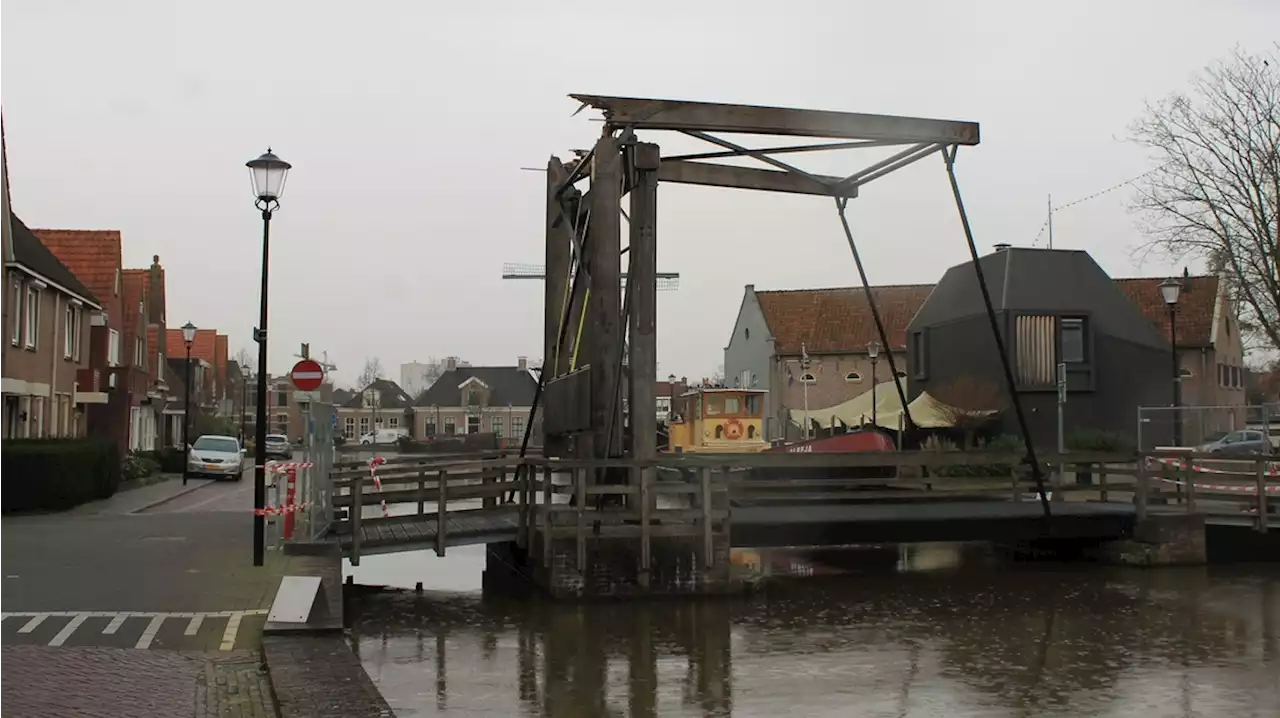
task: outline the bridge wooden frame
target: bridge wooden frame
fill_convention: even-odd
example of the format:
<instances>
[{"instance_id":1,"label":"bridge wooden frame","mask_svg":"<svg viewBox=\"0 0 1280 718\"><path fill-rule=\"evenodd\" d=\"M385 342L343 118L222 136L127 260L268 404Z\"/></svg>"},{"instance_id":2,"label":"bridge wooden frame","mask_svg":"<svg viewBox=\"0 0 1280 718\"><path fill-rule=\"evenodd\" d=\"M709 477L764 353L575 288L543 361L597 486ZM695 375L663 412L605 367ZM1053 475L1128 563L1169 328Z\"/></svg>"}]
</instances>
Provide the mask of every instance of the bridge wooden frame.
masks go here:
<instances>
[{"instance_id":1,"label":"bridge wooden frame","mask_svg":"<svg viewBox=\"0 0 1280 718\"><path fill-rule=\"evenodd\" d=\"M653 540L674 536L696 541L707 567L715 564L717 540L731 541L734 515L752 511L743 504L787 498L817 505L849 500L883 502L903 513L909 505L981 499L1013 505L1040 499L1019 455L925 451L881 454L808 454L666 455L652 459L551 459L513 456L500 451L476 457L394 459L378 467L381 490L376 492L366 464L339 466L333 477L332 505L348 515L333 522L332 531L355 566L368 554L427 549L445 556L448 546L512 541L525 553L549 563L552 543L561 539L573 542L576 570L584 570L590 543L601 538L633 542L642 574L651 565ZM1163 452L1148 454L1071 453L1044 457L1049 464L1073 466L1096 476L1096 484L1068 484L1059 476L1050 486L1051 499L1060 509L1052 520L1039 516L1026 538L1059 534L1053 522L1120 508L1136 522L1152 514L1187 513L1264 532L1276 529L1277 520L1268 514L1280 496L1275 457L1233 462L1211 455ZM892 478L747 479L745 472L755 468L852 468L893 467ZM627 471L636 478L627 484L593 485L589 475L603 469ZM366 509L384 502L389 506L415 506L414 513L384 517L366 516ZM958 467L1001 467L1005 475L955 476ZM568 484L555 484L555 475L570 475ZM676 506L660 506L658 499L677 499ZM1211 476L1198 471L1213 466Z\"/></svg>"}]
</instances>

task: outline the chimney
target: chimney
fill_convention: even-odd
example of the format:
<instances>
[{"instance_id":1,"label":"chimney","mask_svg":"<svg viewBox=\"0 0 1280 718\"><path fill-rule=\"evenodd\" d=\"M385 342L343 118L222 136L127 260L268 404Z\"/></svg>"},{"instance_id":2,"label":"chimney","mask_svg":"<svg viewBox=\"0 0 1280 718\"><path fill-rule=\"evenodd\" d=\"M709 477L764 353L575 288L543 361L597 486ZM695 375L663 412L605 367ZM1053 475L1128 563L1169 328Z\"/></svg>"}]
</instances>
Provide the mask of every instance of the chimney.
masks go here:
<instances>
[{"instance_id":1,"label":"chimney","mask_svg":"<svg viewBox=\"0 0 1280 718\"><path fill-rule=\"evenodd\" d=\"M1012 247L1007 243L999 243L994 245L994 252L1002 252Z\"/></svg>"},{"instance_id":2,"label":"chimney","mask_svg":"<svg viewBox=\"0 0 1280 718\"><path fill-rule=\"evenodd\" d=\"M517 367L519 371L524 372L528 370L528 361L526 356L519 356L517 362Z\"/></svg>"},{"instance_id":3,"label":"chimney","mask_svg":"<svg viewBox=\"0 0 1280 718\"><path fill-rule=\"evenodd\" d=\"M445 363L445 371L448 372L455 371L457 368L457 357L451 356L446 358Z\"/></svg>"}]
</instances>

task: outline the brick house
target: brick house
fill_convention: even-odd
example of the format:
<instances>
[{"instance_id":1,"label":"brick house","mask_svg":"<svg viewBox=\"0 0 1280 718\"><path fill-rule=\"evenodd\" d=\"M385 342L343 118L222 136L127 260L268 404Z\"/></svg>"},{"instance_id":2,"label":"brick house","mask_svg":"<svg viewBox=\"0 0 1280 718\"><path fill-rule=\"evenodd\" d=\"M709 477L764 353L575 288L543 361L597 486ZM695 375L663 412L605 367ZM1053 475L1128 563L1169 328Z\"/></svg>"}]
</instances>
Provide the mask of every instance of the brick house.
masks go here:
<instances>
[{"instance_id":1,"label":"brick house","mask_svg":"<svg viewBox=\"0 0 1280 718\"><path fill-rule=\"evenodd\" d=\"M224 419L234 424L233 408L230 403L232 395L228 379L227 337L213 329L197 329L190 349L192 381L191 403L193 410L191 429L193 437L213 431L221 432L229 430L213 419ZM165 332L164 352L179 387L185 379L187 350L181 328L167 328ZM168 411L181 417L185 394L178 392L174 394L177 403L170 402Z\"/></svg>"},{"instance_id":2,"label":"brick house","mask_svg":"<svg viewBox=\"0 0 1280 718\"><path fill-rule=\"evenodd\" d=\"M82 436L87 432L86 406L102 406L108 399L93 386L81 384L90 365L90 323L102 310L101 304L84 284L49 251L18 217L8 211L7 187L4 195L4 221L0 228L4 243L5 268L4 319L7 341L3 342L2 381L5 438L30 438Z\"/></svg>"},{"instance_id":3,"label":"brick house","mask_svg":"<svg viewBox=\"0 0 1280 718\"><path fill-rule=\"evenodd\" d=\"M494 433L499 439L518 441L522 439L531 411L537 383L524 358L519 358L515 367L482 367L460 366L450 360L446 362L445 371L414 404L415 416L413 435L421 439L441 434Z\"/></svg>"},{"instance_id":4,"label":"brick house","mask_svg":"<svg viewBox=\"0 0 1280 718\"><path fill-rule=\"evenodd\" d=\"M150 378L141 305L143 296L136 290L128 299L124 296L121 236L118 230L85 230L35 229L36 236L102 301L104 313L91 330L90 369L98 369L108 395L108 405L90 407L88 414L89 433L113 438L124 451L154 449L156 433L153 411L144 410L144 403L154 390Z\"/></svg>"},{"instance_id":5,"label":"brick house","mask_svg":"<svg viewBox=\"0 0 1280 718\"><path fill-rule=\"evenodd\" d=\"M724 357L726 385L768 390L765 409L767 438L797 438L800 430L789 421L790 411L801 408L807 384L810 410L816 414L867 392L871 385L871 367L866 344L877 339L877 332L861 287L805 290L759 291L748 284ZM1238 407L1244 404L1243 356L1235 310L1216 276L1184 277L1185 288L1178 305L1178 355L1182 367L1183 405ZM906 381L909 400L913 391L908 372L908 327L936 285L873 286L898 369ZM1168 314L1158 288L1163 277L1112 280L1165 339L1167 356ZM894 392L886 351L875 364L878 391ZM1198 415L1189 409L1184 412L1184 441L1194 441L1200 432ZM1215 430L1208 425L1232 421L1232 409L1205 413L1205 434ZM800 368L802 345L810 356L809 371Z\"/></svg>"},{"instance_id":6,"label":"brick house","mask_svg":"<svg viewBox=\"0 0 1280 718\"><path fill-rule=\"evenodd\" d=\"M415 431L413 399L394 381L387 379L377 379L357 392L337 408L340 434L348 441L359 441L361 437L376 429L394 430L416 437L420 435Z\"/></svg>"}]
</instances>

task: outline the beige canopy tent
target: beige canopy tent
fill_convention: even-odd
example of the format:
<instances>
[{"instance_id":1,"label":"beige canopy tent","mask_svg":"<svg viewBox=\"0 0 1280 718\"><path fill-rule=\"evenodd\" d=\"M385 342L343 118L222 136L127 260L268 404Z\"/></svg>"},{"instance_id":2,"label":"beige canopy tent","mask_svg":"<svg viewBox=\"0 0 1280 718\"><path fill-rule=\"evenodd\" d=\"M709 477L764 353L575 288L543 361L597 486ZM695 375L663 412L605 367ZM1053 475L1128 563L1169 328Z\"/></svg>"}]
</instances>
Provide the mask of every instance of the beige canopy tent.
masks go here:
<instances>
[{"instance_id":1,"label":"beige canopy tent","mask_svg":"<svg viewBox=\"0 0 1280 718\"><path fill-rule=\"evenodd\" d=\"M822 428L830 429L834 422L842 422L848 426L855 427L872 423L872 391L869 390L847 401L831 407L808 410L808 417ZM933 397L927 392L923 392L908 405L910 415L917 427L926 429L947 428L954 425L954 417L961 411ZM883 428L898 431L902 417L902 405L895 387L890 383L875 387L875 424ZM802 409L794 409L789 412L791 421L803 427L806 412ZM971 415L993 415L996 411L971 411Z\"/></svg>"}]
</instances>

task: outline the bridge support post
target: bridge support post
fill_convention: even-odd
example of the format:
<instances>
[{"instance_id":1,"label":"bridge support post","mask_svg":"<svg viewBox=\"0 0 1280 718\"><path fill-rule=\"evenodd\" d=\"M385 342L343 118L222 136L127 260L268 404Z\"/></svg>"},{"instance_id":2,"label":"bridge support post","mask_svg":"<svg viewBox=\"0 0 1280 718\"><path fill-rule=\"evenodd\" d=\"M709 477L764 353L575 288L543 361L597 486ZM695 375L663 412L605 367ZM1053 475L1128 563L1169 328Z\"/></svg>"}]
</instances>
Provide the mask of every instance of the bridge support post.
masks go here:
<instances>
[{"instance_id":1,"label":"bridge support post","mask_svg":"<svg viewBox=\"0 0 1280 718\"><path fill-rule=\"evenodd\" d=\"M631 300L628 319L630 337L628 347L630 425L632 430L632 450L635 460L646 461L655 459L657 451L657 416L654 410L657 375L656 342L657 245L657 174L660 163L660 147L652 143L637 143L631 146L635 179L630 194L630 233L628 257L628 290ZM641 471L652 476L654 468L644 467Z\"/></svg>"},{"instance_id":2,"label":"bridge support post","mask_svg":"<svg viewBox=\"0 0 1280 718\"><path fill-rule=\"evenodd\" d=\"M552 156L548 162L546 175L547 191L545 251L544 314L544 354L542 370L550 380L563 374L568 364L567 357L563 356L559 339L565 304L569 287L569 276L572 260L572 235L574 219L564 213L557 191L569 176L559 158ZM565 191L575 191L570 187Z\"/></svg>"},{"instance_id":3,"label":"bridge support post","mask_svg":"<svg viewBox=\"0 0 1280 718\"><path fill-rule=\"evenodd\" d=\"M586 252L590 274L590 296L587 302L587 362L591 367L591 450L594 458L615 457L621 455L621 404L617 401L623 346L620 296L621 292L620 221L623 176L620 147L609 127L594 148L590 194L590 216Z\"/></svg>"}]
</instances>

